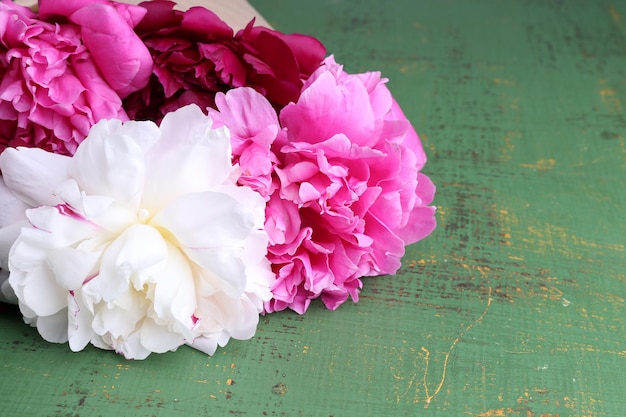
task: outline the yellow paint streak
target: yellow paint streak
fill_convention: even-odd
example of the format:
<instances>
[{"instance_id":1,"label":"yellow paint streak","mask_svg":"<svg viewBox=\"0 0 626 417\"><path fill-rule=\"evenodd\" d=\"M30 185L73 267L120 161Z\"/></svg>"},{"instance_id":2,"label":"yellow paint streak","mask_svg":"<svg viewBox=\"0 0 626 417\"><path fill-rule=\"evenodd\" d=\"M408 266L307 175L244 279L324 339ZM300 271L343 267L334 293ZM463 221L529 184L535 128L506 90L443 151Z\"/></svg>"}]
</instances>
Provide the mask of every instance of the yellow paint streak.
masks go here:
<instances>
[{"instance_id":1,"label":"yellow paint streak","mask_svg":"<svg viewBox=\"0 0 626 417\"><path fill-rule=\"evenodd\" d=\"M436 206L436 213L438 218L438 222L441 224L444 224L446 220L448 212L449 211L445 208L441 206Z\"/></svg>"},{"instance_id":2,"label":"yellow paint streak","mask_svg":"<svg viewBox=\"0 0 626 417\"><path fill-rule=\"evenodd\" d=\"M491 65L479 63L475 66L478 68L482 70L491 71L497 71L499 72L504 70L506 66L502 65Z\"/></svg>"},{"instance_id":3,"label":"yellow paint streak","mask_svg":"<svg viewBox=\"0 0 626 417\"><path fill-rule=\"evenodd\" d=\"M531 164L520 164L521 167L525 168L534 169L540 171L548 171L554 168L556 164L556 160L552 158L548 158L550 159L541 159L536 162L537 163Z\"/></svg>"},{"instance_id":4,"label":"yellow paint streak","mask_svg":"<svg viewBox=\"0 0 626 417\"><path fill-rule=\"evenodd\" d=\"M483 278L487 277L487 272L491 270L491 268L487 266L473 265L469 265L461 262L461 266L466 269L470 270L474 270L478 271ZM491 294L491 288L490 290L490 296Z\"/></svg>"},{"instance_id":5,"label":"yellow paint streak","mask_svg":"<svg viewBox=\"0 0 626 417\"><path fill-rule=\"evenodd\" d=\"M624 138L621 134L618 134L618 138L621 150L622 153L626 153L626 144Z\"/></svg>"},{"instance_id":6,"label":"yellow paint streak","mask_svg":"<svg viewBox=\"0 0 626 417\"><path fill-rule=\"evenodd\" d=\"M500 85L510 86L515 85L515 82L508 80L500 78L494 78L493 81L495 84Z\"/></svg>"},{"instance_id":7,"label":"yellow paint streak","mask_svg":"<svg viewBox=\"0 0 626 417\"><path fill-rule=\"evenodd\" d=\"M593 345L583 345L582 344L578 345L562 346L552 349L552 352L570 352L574 351L592 353L611 355L626 358L626 351L619 351L615 350L603 349Z\"/></svg>"},{"instance_id":8,"label":"yellow paint streak","mask_svg":"<svg viewBox=\"0 0 626 417\"><path fill-rule=\"evenodd\" d=\"M494 212L496 213L500 227L501 234L500 236L502 239L500 243L510 246L512 245L511 239L513 238L512 233L511 225L515 225L519 223L519 219L506 208L498 207L494 207ZM520 257L518 260L522 261L524 259ZM516 257L510 256L511 259L515 259Z\"/></svg>"},{"instance_id":9,"label":"yellow paint streak","mask_svg":"<svg viewBox=\"0 0 626 417\"><path fill-rule=\"evenodd\" d=\"M612 112L621 112L622 108L621 106L621 102L615 90L611 88L602 88L600 91L601 99L603 103L608 110Z\"/></svg>"},{"instance_id":10,"label":"yellow paint streak","mask_svg":"<svg viewBox=\"0 0 626 417\"><path fill-rule=\"evenodd\" d=\"M551 248L555 248L555 240L564 247L569 249L573 246L579 246L596 249L607 250L618 252L624 252L625 248L624 244L600 243L594 242L570 233L566 228L548 224L541 228L530 226L527 227L530 237L521 239L525 242L536 247L547 246Z\"/></svg>"},{"instance_id":11,"label":"yellow paint streak","mask_svg":"<svg viewBox=\"0 0 626 417\"><path fill-rule=\"evenodd\" d=\"M609 13L615 25L622 33L626 34L626 28L624 27L623 20L621 14L617 11L613 5L609 5Z\"/></svg>"},{"instance_id":12,"label":"yellow paint streak","mask_svg":"<svg viewBox=\"0 0 626 417\"><path fill-rule=\"evenodd\" d=\"M614 113L618 113L622 112L622 108L621 101L615 89L611 87L606 79L599 80L600 88L599 92L601 100L607 111Z\"/></svg>"},{"instance_id":13,"label":"yellow paint streak","mask_svg":"<svg viewBox=\"0 0 626 417\"><path fill-rule=\"evenodd\" d=\"M515 146L514 142L522 136L521 132L517 131L508 131L505 136L504 141L504 146L500 149L503 160L507 160L511 159L511 156L515 150Z\"/></svg>"},{"instance_id":14,"label":"yellow paint streak","mask_svg":"<svg viewBox=\"0 0 626 417\"><path fill-rule=\"evenodd\" d=\"M489 310L493 300L492 295L492 288L489 286L489 293L486 306L481 315L472 323L463 330L455 339L446 353L444 357L443 367L440 382L431 394L428 385L428 378L430 358L430 351L426 348L422 346L421 350L424 354L425 368L423 382L426 398L426 403L424 408L428 408L430 404L440 392L444 385L447 373L448 362L453 351L464 335L483 320Z\"/></svg>"},{"instance_id":15,"label":"yellow paint streak","mask_svg":"<svg viewBox=\"0 0 626 417\"><path fill-rule=\"evenodd\" d=\"M500 408L496 409L492 409L482 413L476 414L475 413L475 417L505 417L509 415L515 411L511 408ZM515 413L518 414L520 413Z\"/></svg>"},{"instance_id":16,"label":"yellow paint streak","mask_svg":"<svg viewBox=\"0 0 626 417\"><path fill-rule=\"evenodd\" d=\"M437 263L437 261L434 257L432 255L430 259L421 258L419 259L407 259L403 261L407 264L408 268L413 268L417 266L421 267L425 267L427 265L433 265Z\"/></svg>"},{"instance_id":17,"label":"yellow paint streak","mask_svg":"<svg viewBox=\"0 0 626 417\"><path fill-rule=\"evenodd\" d=\"M621 24L622 22L622 18L619 12L615 9L613 5L609 5L609 10L611 17L616 24Z\"/></svg>"},{"instance_id":18,"label":"yellow paint streak","mask_svg":"<svg viewBox=\"0 0 626 417\"><path fill-rule=\"evenodd\" d=\"M597 399L590 394L586 392L581 392L580 407L581 417L596 417L600 415L596 410L598 405L601 404L601 400Z\"/></svg>"}]
</instances>

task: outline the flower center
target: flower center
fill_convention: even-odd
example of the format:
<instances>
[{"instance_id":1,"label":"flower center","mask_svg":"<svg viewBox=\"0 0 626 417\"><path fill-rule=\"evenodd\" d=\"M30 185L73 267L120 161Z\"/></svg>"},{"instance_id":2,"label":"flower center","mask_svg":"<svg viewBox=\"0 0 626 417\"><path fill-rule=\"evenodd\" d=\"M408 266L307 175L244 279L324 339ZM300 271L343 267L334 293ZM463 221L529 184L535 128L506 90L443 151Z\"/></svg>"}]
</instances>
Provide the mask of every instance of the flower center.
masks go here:
<instances>
[{"instance_id":1,"label":"flower center","mask_svg":"<svg viewBox=\"0 0 626 417\"><path fill-rule=\"evenodd\" d=\"M137 213L137 217L140 223L146 223L150 216L150 212L146 209L144 208L140 208Z\"/></svg>"}]
</instances>

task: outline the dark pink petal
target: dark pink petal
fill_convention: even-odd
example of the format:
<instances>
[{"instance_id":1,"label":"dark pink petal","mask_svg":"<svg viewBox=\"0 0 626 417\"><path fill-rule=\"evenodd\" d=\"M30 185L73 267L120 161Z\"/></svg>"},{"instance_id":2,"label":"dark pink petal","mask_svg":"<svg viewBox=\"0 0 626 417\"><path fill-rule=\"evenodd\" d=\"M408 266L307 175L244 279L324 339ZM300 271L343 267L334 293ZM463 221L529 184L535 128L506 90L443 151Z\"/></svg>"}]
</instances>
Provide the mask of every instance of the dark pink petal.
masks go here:
<instances>
[{"instance_id":1,"label":"dark pink petal","mask_svg":"<svg viewBox=\"0 0 626 417\"><path fill-rule=\"evenodd\" d=\"M91 52L94 60L102 72L108 83L122 98L146 86L152 70L152 58L147 48L126 21L113 7L96 3L76 10L71 16L72 21L80 25L84 43Z\"/></svg>"},{"instance_id":2,"label":"dark pink petal","mask_svg":"<svg viewBox=\"0 0 626 417\"><path fill-rule=\"evenodd\" d=\"M184 93L193 90L198 105L202 106L207 103L214 108L215 94L239 87L248 86L265 96L275 108L279 109L298 98L304 81L319 67L326 52L319 41L306 35L287 35L265 28L254 27L252 22L234 37L232 29L211 12L203 8L194 7L185 12L172 9L174 3L158 0L141 3L148 13L135 29L149 49L155 64L154 77L144 89L125 99L125 108L131 116L149 117L158 121L166 112L188 103L189 96Z\"/></svg>"},{"instance_id":3,"label":"dark pink petal","mask_svg":"<svg viewBox=\"0 0 626 417\"><path fill-rule=\"evenodd\" d=\"M192 7L182 15L181 29L200 34L206 36L206 40L230 40L233 36L233 30L213 12L203 7Z\"/></svg>"}]
</instances>

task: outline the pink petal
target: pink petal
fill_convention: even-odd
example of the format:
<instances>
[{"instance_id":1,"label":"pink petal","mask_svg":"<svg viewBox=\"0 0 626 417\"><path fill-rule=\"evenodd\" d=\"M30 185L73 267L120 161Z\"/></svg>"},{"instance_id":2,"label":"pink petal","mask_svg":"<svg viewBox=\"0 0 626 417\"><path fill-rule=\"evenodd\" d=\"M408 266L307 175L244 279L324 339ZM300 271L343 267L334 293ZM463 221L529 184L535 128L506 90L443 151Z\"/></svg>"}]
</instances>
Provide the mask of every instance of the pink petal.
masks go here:
<instances>
[{"instance_id":1,"label":"pink petal","mask_svg":"<svg viewBox=\"0 0 626 417\"><path fill-rule=\"evenodd\" d=\"M122 98L146 86L152 71L152 60L150 52L125 19L112 7L96 3L79 9L71 15L71 20L80 25L84 42L110 86L119 93Z\"/></svg>"}]
</instances>

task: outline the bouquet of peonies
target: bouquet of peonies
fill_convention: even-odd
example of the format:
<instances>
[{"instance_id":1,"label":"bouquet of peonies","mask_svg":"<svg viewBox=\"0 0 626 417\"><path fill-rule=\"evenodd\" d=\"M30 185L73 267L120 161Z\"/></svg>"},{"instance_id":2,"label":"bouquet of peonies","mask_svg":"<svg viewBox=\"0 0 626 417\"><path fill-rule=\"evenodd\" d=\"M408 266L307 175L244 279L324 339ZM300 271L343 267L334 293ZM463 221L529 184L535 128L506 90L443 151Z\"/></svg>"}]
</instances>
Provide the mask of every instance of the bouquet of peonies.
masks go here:
<instances>
[{"instance_id":1,"label":"bouquet of peonies","mask_svg":"<svg viewBox=\"0 0 626 417\"><path fill-rule=\"evenodd\" d=\"M246 339L253 337L260 315L289 308L303 314L312 299L320 298L327 308L335 309L349 298L357 302L362 277L396 273L406 246L428 236L435 227L434 184L420 171L427 160L419 138L377 72L347 74L317 39L299 34L286 34L250 23L236 33L214 13L200 6L179 12L170 1L158 0L133 5L107 0L40 0L37 13L6 0L0 3L0 273L0 300L17 303L24 317L48 342L67 342L75 352L90 343L137 360L187 344L211 355L231 338Z\"/></svg>"}]
</instances>

